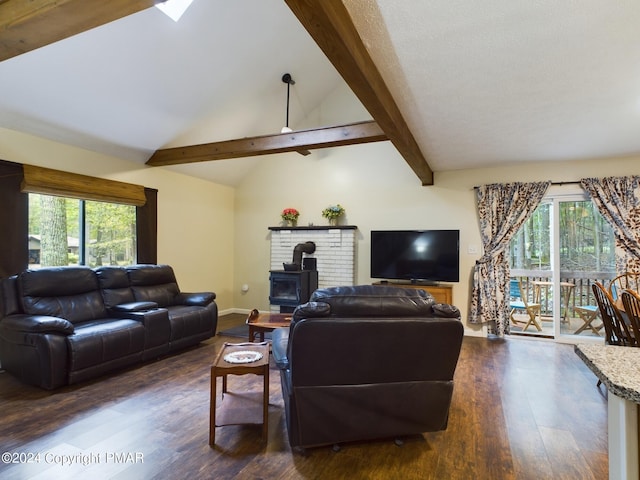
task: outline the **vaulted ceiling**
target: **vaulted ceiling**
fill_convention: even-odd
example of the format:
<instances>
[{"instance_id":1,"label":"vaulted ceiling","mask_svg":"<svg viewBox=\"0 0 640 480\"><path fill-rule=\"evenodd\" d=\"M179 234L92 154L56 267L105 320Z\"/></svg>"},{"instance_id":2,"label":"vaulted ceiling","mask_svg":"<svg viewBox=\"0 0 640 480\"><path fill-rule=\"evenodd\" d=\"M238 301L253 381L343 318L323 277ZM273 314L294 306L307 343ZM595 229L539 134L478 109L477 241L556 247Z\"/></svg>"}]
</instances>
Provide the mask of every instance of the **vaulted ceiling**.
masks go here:
<instances>
[{"instance_id":1,"label":"vaulted ceiling","mask_svg":"<svg viewBox=\"0 0 640 480\"><path fill-rule=\"evenodd\" d=\"M423 184L429 184L431 172L532 161L543 161L640 155L640 2L632 0L618 2L554 0L427 1L423 0L284 0L196 0L176 23L151 6L154 1L38 0L0 0L0 127L26 132L141 163L172 148L258 136L274 141L284 121L285 87L280 78L289 71L297 82L291 89L291 125L309 130L327 126L320 122L331 118L331 125L367 122L384 132L348 132L341 135L370 135L374 142L388 137ZM263 155L200 162L166 167L234 186ZM317 112L325 99L338 91L347 90L350 114ZM215 143L208 150L238 147ZM300 144L281 151L296 151ZM79 18L83 28L74 31Z\"/></svg>"}]
</instances>

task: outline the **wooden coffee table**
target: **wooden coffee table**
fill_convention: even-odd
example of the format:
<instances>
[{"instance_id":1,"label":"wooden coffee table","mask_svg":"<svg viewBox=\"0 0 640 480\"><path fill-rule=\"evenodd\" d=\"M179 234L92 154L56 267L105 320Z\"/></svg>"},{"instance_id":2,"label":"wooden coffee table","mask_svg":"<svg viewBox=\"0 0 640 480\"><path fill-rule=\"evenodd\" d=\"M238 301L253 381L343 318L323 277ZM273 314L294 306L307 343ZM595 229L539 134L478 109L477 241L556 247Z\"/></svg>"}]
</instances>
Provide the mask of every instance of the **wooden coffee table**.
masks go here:
<instances>
[{"instance_id":1,"label":"wooden coffee table","mask_svg":"<svg viewBox=\"0 0 640 480\"><path fill-rule=\"evenodd\" d=\"M272 331L277 328L284 327L289 327L291 322L292 317L292 313L266 313L260 314L258 310L254 308L246 319L246 323L249 327L248 340L253 343L256 334L259 334L260 342L264 342L264 333L268 331Z\"/></svg>"},{"instance_id":2,"label":"wooden coffee table","mask_svg":"<svg viewBox=\"0 0 640 480\"><path fill-rule=\"evenodd\" d=\"M267 342L261 343L224 343L211 367L210 410L209 445L213 446L215 442L215 430L216 426L252 424L262 424L262 440L267 442L268 434L269 367L269 346ZM227 375L244 375L246 374L255 374L263 377L263 392L228 392L227 385ZM260 359L247 363L236 363L227 361L224 357L235 352L256 352L262 355ZM217 406L217 377L222 377L222 399Z\"/></svg>"}]
</instances>

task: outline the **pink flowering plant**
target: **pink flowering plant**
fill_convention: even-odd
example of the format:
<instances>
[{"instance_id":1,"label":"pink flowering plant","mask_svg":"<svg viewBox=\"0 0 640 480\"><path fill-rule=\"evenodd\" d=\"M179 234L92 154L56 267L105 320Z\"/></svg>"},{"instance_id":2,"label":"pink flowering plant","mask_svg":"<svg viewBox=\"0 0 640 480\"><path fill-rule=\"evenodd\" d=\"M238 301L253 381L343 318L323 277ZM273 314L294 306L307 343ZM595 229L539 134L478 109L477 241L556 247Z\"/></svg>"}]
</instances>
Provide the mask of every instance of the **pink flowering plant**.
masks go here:
<instances>
[{"instance_id":1,"label":"pink flowering plant","mask_svg":"<svg viewBox=\"0 0 640 480\"><path fill-rule=\"evenodd\" d=\"M296 222L300 214L299 211L294 208L286 208L281 212L281 217L283 221Z\"/></svg>"}]
</instances>

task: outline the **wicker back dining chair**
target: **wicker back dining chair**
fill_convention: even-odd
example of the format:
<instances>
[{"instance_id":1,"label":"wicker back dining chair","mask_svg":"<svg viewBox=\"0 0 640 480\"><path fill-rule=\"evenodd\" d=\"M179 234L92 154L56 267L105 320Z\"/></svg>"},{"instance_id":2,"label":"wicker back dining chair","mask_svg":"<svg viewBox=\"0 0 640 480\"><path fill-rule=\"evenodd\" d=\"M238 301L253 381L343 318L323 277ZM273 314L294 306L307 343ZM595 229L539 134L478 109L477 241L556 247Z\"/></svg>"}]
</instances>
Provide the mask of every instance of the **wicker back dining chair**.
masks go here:
<instances>
[{"instance_id":1,"label":"wicker back dining chair","mask_svg":"<svg viewBox=\"0 0 640 480\"><path fill-rule=\"evenodd\" d=\"M623 319L622 315L616 306L613 299L610 294L601 283L595 282L592 287L600 312L603 321L606 334L605 337L605 342L610 345L627 346L631 346L635 341L630 332L629 328Z\"/></svg>"},{"instance_id":2,"label":"wicker back dining chair","mask_svg":"<svg viewBox=\"0 0 640 480\"><path fill-rule=\"evenodd\" d=\"M640 347L640 297L636 291L624 289L621 294L621 297L624 309L624 314L627 318L631 327L632 340L630 343L631 346Z\"/></svg>"}]
</instances>

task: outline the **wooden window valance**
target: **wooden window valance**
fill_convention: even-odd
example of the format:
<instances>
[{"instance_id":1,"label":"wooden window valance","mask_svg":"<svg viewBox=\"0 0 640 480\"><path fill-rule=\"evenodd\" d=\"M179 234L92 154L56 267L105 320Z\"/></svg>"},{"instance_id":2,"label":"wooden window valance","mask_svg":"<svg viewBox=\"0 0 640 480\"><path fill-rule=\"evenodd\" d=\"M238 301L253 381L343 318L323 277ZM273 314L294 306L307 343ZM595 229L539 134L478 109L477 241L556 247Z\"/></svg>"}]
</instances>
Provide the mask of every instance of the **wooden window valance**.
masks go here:
<instances>
[{"instance_id":1,"label":"wooden window valance","mask_svg":"<svg viewBox=\"0 0 640 480\"><path fill-rule=\"evenodd\" d=\"M86 200L91 200L139 206L145 205L146 201L145 190L143 186L72 173L29 165L23 165L23 180L21 184L21 191L27 193L34 193L68 197Z\"/></svg>"}]
</instances>

